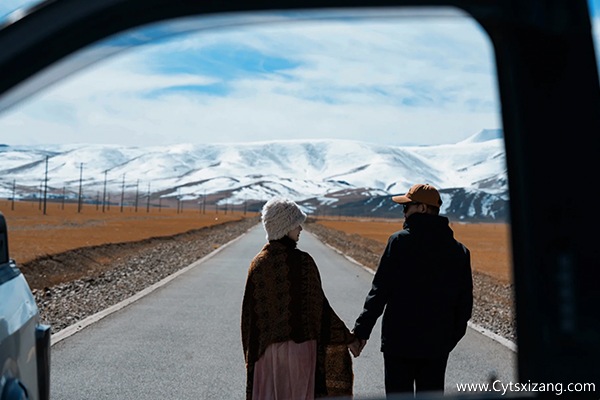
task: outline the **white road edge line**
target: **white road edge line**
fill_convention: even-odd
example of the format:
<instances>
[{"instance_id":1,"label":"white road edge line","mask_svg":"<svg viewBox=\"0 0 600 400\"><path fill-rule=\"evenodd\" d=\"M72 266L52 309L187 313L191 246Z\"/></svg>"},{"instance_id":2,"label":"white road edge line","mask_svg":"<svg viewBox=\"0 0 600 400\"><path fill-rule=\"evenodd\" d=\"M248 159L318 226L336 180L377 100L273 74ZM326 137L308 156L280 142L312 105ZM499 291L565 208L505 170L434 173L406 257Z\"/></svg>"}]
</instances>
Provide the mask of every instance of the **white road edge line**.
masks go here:
<instances>
[{"instance_id":1,"label":"white road edge line","mask_svg":"<svg viewBox=\"0 0 600 400\"><path fill-rule=\"evenodd\" d=\"M253 228L251 228L243 234L219 247L210 253L186 267L181 269L150 286L144 289L130 297L101 311L71 325L54 334L51 335L51 346L71 336L92 324L119 310L120 310L151 293L155 290L165 285L191 269L196 267L214 256L227 247L243 237Z\"/></svg>"},{"instance_id":2,"label":"white road edge line","mask_svg":"<svg viewBox=\"0 0 600 400\"><path fill-rule=\"evenodd\" d=\"M517 345L513 342L483 327L469 321L468 326L473 329L487 337L495 341L511 350L517 354ZM327 246L361 268L373 275L374 275L375 271L365 266L354 259L348 256L342 252L338 249L330 245L325 243Z\"/></svg>"}]
</instances>

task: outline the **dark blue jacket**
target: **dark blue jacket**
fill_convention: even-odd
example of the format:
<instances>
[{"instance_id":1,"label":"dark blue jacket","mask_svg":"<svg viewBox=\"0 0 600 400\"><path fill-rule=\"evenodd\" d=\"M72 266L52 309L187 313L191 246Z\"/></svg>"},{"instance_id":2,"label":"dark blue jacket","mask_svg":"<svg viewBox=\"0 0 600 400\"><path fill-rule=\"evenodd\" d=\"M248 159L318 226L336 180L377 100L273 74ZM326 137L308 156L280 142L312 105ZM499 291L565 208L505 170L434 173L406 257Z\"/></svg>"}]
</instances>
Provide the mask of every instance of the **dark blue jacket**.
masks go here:
<instances>
[{"instance_id":1,"label":"dark blue jacket","mask_svg":"<svg viewBox=\"0 0 600 400\"><path fill-rule=\"evenodd\" d=\"M404 229L391 235L376 272L362 312L355 323L354 332L358 338L368 339L377 320L383 314L381 351L399 356L425 358L441 356L450 352L466 332L467 322L471 316L473 300L471 267L469 250L455 239L446 217L420 213L413 214L406 219Z\"/></svg>"}]
</instances>

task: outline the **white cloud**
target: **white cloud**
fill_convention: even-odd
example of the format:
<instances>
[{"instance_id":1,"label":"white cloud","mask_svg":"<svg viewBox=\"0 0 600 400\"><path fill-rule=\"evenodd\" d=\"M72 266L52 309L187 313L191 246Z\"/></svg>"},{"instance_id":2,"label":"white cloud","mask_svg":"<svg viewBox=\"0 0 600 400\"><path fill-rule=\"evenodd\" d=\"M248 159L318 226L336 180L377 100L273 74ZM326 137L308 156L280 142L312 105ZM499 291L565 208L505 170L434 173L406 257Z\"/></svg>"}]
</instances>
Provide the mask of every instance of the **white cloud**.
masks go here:
<instances>
[{"instance_id":1,"label":"white cloud","mask_svg":"<svg viewBox=\"0 0 600 400\"><path fill-rule=\"evenodd\" d=\"M4 114L0 120L0 143L59 143L82 142L140 144L162 144L182 142L218 142L294 138L345 138L393 144L426 144L456 142L482 129L499 127L499 112L491 47L484 33L473 21L453 18L449 20L398 21L370 23L326 22L309 25L297 24L256 26L208 32L128 52L82 72ZM236 77L220 77L212 71L201 73L175 73L157 72L156 63L160 62L167 72L172 54L193 53L212 47L224 48L232 44L254 49L266 55L298 63L297 67L273 74L251 73ZM216 95L162 90L174 87L204 86L222 84L227 93Z\"/></svg>"}]
</instances>

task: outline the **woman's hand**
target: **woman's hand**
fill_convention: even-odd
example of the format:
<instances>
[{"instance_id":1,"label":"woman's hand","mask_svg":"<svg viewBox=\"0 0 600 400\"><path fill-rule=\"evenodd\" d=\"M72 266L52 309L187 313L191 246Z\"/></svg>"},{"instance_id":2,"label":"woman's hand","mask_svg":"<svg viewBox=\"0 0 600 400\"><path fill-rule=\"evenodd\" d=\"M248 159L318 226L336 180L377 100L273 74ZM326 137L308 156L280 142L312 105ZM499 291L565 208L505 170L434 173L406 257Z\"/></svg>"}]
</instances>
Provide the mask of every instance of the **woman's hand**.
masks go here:
<instances>
[{"instance_id":1,"label":"woman's hand","mask_svg":"<svg viewBox=\"0 0 600 400\"><path fill-rule=\"evenodd\" d=\"M352 354L355 358L359 356L361 354L362 350L366 344L367 341L362 339L356 338L355 337L354 341L349 344L348 343L348 348Z\"/></svg>"}]
</instances>

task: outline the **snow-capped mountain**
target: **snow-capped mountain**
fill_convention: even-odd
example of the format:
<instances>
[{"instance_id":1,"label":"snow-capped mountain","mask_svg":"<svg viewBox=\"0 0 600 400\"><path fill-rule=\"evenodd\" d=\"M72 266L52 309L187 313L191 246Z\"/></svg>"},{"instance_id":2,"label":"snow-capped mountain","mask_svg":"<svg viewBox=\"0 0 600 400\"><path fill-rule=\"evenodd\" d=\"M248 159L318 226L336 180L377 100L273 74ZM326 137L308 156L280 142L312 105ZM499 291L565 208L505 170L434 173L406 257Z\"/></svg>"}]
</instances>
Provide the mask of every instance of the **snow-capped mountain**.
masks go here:
<instances>
[{"instance_id":1,"label":"snow-capped mountain","mask_svg":"<svg viewBox=\"0 0 600 400\"><path fill-rule=\"evenodd\" d=\"M456 144L429 146L388 146L348 140L296 140L196 145L186 144L158 147L128 147L106 145L0 146L0 197L26 198L39 196L47 175L48 194L55 197L65 194L72 199L79 195L80 177L84 196L96 199L99 192L112 194L114 199L126 192L129 199L133 192L150 193L151 200L175 198L190 201L205 199L222 204L260 204L275 195L287 196L302 204L309 211L316 212L335 209L337 213L386 215L390 213L399 214L395 204L388 199L391 195L403 193L415 182L427 182L439 188L444 202L442 211L463 218L483 218L504 219L507 213L508 191L502 130L484 130Z\"/></svg>"}]
</instances>

